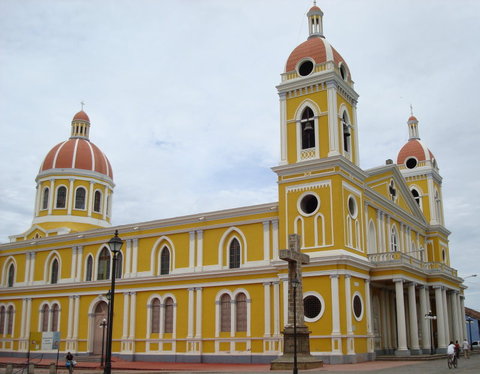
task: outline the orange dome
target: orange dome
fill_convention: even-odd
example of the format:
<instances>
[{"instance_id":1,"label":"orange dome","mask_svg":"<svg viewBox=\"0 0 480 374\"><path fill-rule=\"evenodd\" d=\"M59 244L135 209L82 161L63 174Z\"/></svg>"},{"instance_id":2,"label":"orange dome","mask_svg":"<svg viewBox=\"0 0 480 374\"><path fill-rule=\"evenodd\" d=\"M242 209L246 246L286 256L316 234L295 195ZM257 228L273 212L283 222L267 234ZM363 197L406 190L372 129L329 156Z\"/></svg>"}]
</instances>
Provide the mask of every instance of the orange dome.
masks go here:
<instances>
[{"instance_id":1,"label":"orange dome","mask_svg":"<svg viewBox=\"0 0 480 374\"><path fill-rule=\"evenodd\" d=\"M110 163L105 155L97 146L86 139L78 138L73 138L58 144L51 149L46 156L40 168L40 173L52 169L81 169L102 174L113 180L113 173ZM80 113L84 113L86 118L89 119L84 112L79 112L74 118Z\"/></svg>"},{"instance_id":2,"label":"orange dome","mask_svg":"<svg viewBox=\"0 0 480 374\"><path fill-rule=\"evenodd\" d=\"M333 61L337 66L341 63L346 69L348 76L350 76L348 66L343 58L328 42L325 38L319 37L312 37L299 45L293 50L287 60L285 71L286 72L294 70L299 62L305 58L309 58L313 59L315 64L320 64L329 61Z\"/></svg>"},{"instance_id":3,"label":"orange dome","mask_svg":"<svg viewBox=\"0 0 480 374\"><path fill-rule=\"evenodd\" d=\"M412 116L409 117L408 122L413 121L419 122L418 121L416 117L412 115Z\"/></svg>"},{"instance_id":4,"label":"orange dome","mask_svg":"<svg viewBox=\"0 0 480 374\"><path fill-rule=\"evenodd\" d=\"M425 161L430 161L434 162L435 158L431 151L427 148L423 142L417 139L411 139L402 147L398 154L397 161L397 165L403 164L410 158L415 158L418 162Z\"/></svg>"},{"instance_id":5,"label":"orange dome","mask_svg":"<svg viewBox=\"0 0 480 374\"><path fill-rule=\"evenodd\" d=\"M87 114L86 114L83 110L75 114L74 118L73 116L73 121L78 120L80 120L90 122L90 120Z\"/></svg>"}]
</instances>

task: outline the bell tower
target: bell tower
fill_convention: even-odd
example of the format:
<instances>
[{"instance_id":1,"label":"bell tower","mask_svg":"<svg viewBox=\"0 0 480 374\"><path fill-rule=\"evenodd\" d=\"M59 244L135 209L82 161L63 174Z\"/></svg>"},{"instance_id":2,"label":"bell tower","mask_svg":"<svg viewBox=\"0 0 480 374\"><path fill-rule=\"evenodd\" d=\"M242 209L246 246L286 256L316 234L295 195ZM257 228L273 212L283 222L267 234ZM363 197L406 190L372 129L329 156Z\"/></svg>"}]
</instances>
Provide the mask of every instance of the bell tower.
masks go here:
<instances>
[{"instance_id":1,"label":"bell tower","mask_svg":"<svg viewBox=\"0 0 480 374\"><path fill-rule=\"evenodd\" d=\"M356 107L358 96L355 90L349 69L344 59L331 45L325 38L323 32L323 13L319 7L315 5L307 12L308 26L308 39L295 48L287 59L285 71L281 76L281 82L277 87L280 100L281 135L281 165L301 163L305 161L317 160L335 156L342 156L355 165L359 166L358 145L358 136L356 114Z\"/></svg>"}]
</instances>

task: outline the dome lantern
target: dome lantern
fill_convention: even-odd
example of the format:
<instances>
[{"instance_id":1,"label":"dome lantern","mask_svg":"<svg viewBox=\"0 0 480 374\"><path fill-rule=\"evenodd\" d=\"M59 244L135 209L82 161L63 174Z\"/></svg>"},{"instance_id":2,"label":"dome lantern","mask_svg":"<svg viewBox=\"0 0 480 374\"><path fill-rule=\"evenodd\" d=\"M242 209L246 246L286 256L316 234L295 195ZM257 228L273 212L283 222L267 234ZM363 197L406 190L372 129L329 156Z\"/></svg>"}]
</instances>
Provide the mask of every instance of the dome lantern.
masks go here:
<instances>
[{"instance_id":1,"label":"dome lantern","mask_svg":"<svg viewBox=\"0 0 480 374\"><path fill-rule=\"evenodd\" d=\"M314 1L314 4L307 14L308 19L309 33L309 38L316 37L324 37L323 32L323 23L322 16L323 18L323 13L320 8L316 5L316 1Z\"/></svg>"}]
</instances>

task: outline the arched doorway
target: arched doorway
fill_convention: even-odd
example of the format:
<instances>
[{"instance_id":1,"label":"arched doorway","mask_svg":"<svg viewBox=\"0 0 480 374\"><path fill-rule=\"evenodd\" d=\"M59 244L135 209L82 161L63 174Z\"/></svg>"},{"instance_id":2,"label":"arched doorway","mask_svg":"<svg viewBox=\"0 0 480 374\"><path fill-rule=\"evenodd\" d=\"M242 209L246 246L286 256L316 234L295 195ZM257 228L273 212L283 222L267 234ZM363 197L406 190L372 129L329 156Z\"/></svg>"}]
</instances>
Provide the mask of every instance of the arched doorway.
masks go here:
<instances>
[{"instance_id":1,"label":"arched doorway","mask_svg":"<svg viewBox=\"0 0 480 374\"><path fill-rule=\"evenodd\" d=\"M102 354L102 345L103 333L105 333L105 339L106 337L106 327L102 327L102 325L106 325L106 323L101 324L103 320L107 321L108 311L108 307L106 301L100 301L95 308L93 322L93 354L98 355Z\"/></svg>"}]
</instances>

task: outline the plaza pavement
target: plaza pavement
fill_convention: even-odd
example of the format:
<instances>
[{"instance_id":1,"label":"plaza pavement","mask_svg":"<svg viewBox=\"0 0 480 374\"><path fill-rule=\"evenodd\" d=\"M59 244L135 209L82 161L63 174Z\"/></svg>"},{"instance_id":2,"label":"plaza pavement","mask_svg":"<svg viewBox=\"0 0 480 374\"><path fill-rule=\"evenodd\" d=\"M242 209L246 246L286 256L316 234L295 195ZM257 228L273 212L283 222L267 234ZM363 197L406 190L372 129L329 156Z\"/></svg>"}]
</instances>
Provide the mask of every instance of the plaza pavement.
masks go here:
<instances>
[{"instance_id":1,"label":"plaza pavement","mask_svg":"<svg viewBox=\"0 0 480 374\"><path fill-rule=\"evenodd\" d=\"M474 354L468 361L462 357L459 361L457 369L448 369L445 358L425 361L376 361L353 364L335 365L325 364L323 368L307 370L299 370L299 373L306 373L311 374L315 373L334 372L338 374L366 373L385 374L414 374L471 373L480 374L480 354ZM209 373L216 374L222 373L227 374L238 374L242 373L255 374L270 372L270 365L242 364L198 364L136 361L136 362L113 360L112 365L112 374L149 374L194 373L205 374ZM75 371L79 374L100 374L104 372L96 362L80 362ZM22 374L22 369L16 365L25 364L25 359L17 358L0 357L0 374L5 373L5 366L8 362L14 364L13 374ZM35 374L49 374L48 365L54 360L50 359L32 360L35 364ZM64 361L62 356L56 373L61 374L69 373L63 365ZM285 374L292 371L272 371L272 373Z\"/></svg>"}]
</instances>

